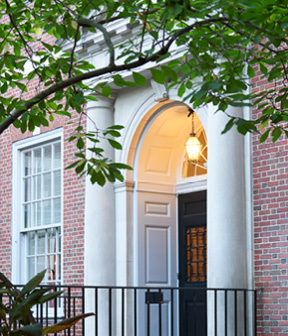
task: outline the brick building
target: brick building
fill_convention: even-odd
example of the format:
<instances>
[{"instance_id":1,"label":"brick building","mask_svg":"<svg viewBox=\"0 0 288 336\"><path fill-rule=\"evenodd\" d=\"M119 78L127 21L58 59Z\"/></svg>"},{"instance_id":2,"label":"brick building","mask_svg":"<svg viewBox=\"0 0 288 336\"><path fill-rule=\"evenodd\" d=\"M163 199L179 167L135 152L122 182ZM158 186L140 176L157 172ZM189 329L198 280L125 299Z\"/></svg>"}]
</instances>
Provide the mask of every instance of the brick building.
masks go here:
<instances>
[{"instance_id":1,"label":"brick building","mask_svg":"<svg viewBox=\"0 0 288 336\"><path fill-rule=\"evenodd\" d=\"M178 287L257 290L257 330L259 336L285 335L288 330L288 313L287 268L288 246L287 202L288 142L284 137L275 144L269 140L260 145L258 134L244 137L233 130L221 136L227 118L223 115L214 114L215 108L208 106L195 111L195 131L202 145L200 162L194 165L187 161L184 145L191 131L187 116L190 107L179 100L175 89L168 90L150 78L145 88L115 89L111 98L98 97L98 101L89 103L86 109L88 119L81 120L87 129L92 129L94 121L100 129L117 123L126 126L122 135L123 150L115 153L103 142L108 157L133 166L133 172L125 172L125 182L106 185L102 188L92 184L83 177L79 179L72 170L64 170L73 161L74 145L65 141L71 134L73 127L65 118L59 116L46 128L42 128L33 133L22 134L11 127L1 137L0 149L1 165L1 271L7 274L16 283L24 283L33 275L44 268L48 268L46 284L105 286ZM189 296L180 297L173 303L170 296L164 297L163 320L170 322L176 317L172 329L164 322L163 333L168 336L175 327L175 334L190 335L194 325L192 316L206 322L198 335L225 335L225 322L222 314L225 301L223 291L217 296L213 290L191 308ZM234 307L233 316L228 314L228 335L253 335L255 323L252 298L248 294L247 299L252 304L244 313L241 308L235 313L236 299L228 296L227 300ZM82 57L96 63L104 58L100 38L89 35L83 43L85 52ZM230 115L257 116L257 112L246 108L230 108ZM131 28L114 26L115 31L126 36ZM255 90L265 84L255 78L253 85ZM244 298L243 293L236 293L240 307ZM238 314L250 321L245 328ZM145 326L139 325L139 335L146 332ZM144 316L144 306L138 309ZM220 310L215 316L214 306ZM87 297L87 306L93 298Z\"/></svg>"}]
</instances>

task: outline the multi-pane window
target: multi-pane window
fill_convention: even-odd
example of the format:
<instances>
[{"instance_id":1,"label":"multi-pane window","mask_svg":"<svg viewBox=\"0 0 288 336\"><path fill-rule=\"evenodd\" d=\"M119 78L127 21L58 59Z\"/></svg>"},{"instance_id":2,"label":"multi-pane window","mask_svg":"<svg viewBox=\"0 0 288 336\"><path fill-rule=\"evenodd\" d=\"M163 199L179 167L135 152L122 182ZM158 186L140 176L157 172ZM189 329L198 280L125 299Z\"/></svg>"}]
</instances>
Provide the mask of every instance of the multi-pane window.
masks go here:
<instances>
[{"instance_id":1,"label":"multi-pane window","mask_svg":"<svg viewBox=\"0 0 288 336\"><path fill-rule=\"evenodd\" d=\"M186 239L186 282L200 282L207 281L207 231L206 227L193 227L191 228L187 228L185 233Z\"/></svg>"},{"instance_id":2,"label":"multi-pane window","mask_svg":"<svg viewBox=\"0 0 288 336\"><path fill-rule=\"evenodd\" d=\"M24 265L28 280L43 269L48 269L45 280L46 284L58 284L61 280L61 230L62 212L61 208L62 204L61 183L62 166L61 157L61 141L55 141L21 151L22 161L21 159L22 167L21 182L22 188L21 203L22 219L21 240L24 245Z\"/></svg>"}]
</instances>

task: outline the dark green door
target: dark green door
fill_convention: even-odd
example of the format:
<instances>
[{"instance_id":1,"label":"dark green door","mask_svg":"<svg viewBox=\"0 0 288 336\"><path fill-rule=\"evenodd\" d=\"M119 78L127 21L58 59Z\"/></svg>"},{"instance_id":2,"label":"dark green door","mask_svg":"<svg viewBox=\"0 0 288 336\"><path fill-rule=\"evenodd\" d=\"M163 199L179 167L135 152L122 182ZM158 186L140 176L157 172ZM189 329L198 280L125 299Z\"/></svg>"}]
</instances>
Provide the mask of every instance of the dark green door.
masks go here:
<instances>
[{"instance_id":1,"label":"dark green door","mask_svg":"<svg viewBox=\"0 0 288 336\"><path fill-rule=\"evenodd\" d=\"M180 336L203 336L207 335L206 291L206 282L207 278L206 274L207 264L206 266L207 254L207 236L206 223L207 219L206 212L206 191L180 195L179 196L179 286L185 288L180 291Z\"/></svg>"}]
</instances>

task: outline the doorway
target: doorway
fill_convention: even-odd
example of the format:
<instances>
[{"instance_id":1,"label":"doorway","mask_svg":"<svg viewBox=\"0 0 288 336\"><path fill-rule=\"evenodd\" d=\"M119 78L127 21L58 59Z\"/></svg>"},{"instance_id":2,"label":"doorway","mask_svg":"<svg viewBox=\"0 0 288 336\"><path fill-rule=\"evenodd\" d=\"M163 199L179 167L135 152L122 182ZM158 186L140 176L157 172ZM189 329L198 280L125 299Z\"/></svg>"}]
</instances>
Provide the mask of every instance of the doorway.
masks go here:
<instances>
[{"instance_id":1,"label":"doorway","mask_svg":"<svg viewBox=\"0 0 288 336\"><path fill-rule=\"evenodd\" d=\"M207 318L206 299L207 277L207 233L206 224L207 220L206 209L206 191L202 191L186 194L180 194L178 198L179 204L178 210L179 236L179 287L184 288L180 290L179 307L180 336L203 336L207 335Z\"/></svg>"}]
</instances>

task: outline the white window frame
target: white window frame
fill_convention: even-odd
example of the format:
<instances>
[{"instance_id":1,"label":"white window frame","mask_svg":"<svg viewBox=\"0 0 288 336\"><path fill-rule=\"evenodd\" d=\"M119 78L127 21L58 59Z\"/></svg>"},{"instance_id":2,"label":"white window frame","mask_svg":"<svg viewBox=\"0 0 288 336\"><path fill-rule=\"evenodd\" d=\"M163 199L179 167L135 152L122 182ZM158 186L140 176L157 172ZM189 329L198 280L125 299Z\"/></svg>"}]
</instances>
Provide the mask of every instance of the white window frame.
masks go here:
<instances>
[{"instance_id":1,"label":"white window frame","mask_svg":"<svg viewBox=\"0 0 288 336\"><path fill-rule=\"evenodd\" d=\"M21 193L22 195L21 187L19 188L22 184L20 170L23 169L21 157L23 151L36 146L40 146L50 142L60 140L61 148L61 170L62 174L61 183L61 223L60 227L62 236L63 238L63 129L59 128L48 132L24 139L14 143L12 147L12 228L11 226L12 234L12 254L11 277L13 283L18 284L23 284L27 282L27 272L23 258L25 254L23 252L22 247L24 250L27 246L21 247L21 222L22 218L21 211L22 213ZM61 248L61 282L63 278L63 239L62 237Z\"/></svg>"}]
</instances>

